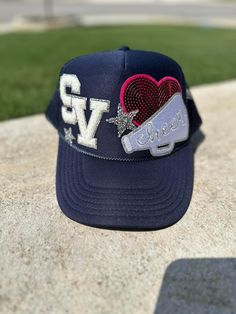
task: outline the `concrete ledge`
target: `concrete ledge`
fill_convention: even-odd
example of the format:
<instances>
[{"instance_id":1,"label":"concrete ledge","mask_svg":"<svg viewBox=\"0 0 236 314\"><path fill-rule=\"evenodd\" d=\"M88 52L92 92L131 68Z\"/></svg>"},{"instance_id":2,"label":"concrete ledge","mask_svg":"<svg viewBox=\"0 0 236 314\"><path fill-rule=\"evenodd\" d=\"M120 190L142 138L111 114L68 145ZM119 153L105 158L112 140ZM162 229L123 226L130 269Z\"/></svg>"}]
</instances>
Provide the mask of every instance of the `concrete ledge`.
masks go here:
<instances>
[{"instance_id":1,"label":"concrete ledge","mask_svg":"<svg viewBox=\"0 0 236 314\"><path fill-rule=\"evenodd\" d=\"M202 129L206 138L198 148L195 157L195 181L193 197L188 212L179 223L167 229L154 232L123 232L95 229L78 224L65 217L61 212L56 202L54 185L57 144L57 134L42 115L24 118L0 123L0 243L1 249L0 270L0 312L5 314L14 313L102 313L172 313L235 313L236 309L234 296L235 288L235 257L236 199L235 195L236 183L235 171L236 167L236 129L235 125L236 107L236 81L195 87L192 91L204 122ZM179 291L176 282L185 283L184 290Z\"/></svg>"}]
</instances>

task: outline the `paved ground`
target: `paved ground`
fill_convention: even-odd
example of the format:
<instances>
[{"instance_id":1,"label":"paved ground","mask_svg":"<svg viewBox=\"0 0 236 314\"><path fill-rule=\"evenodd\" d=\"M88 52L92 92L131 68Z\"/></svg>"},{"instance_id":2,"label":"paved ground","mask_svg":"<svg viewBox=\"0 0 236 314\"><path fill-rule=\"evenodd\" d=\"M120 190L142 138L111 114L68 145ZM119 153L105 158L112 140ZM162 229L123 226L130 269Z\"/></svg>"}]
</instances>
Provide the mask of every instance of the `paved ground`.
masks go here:
<instances>
[{"instance_id":1,"label":"paved ground","mask_svg":"<svg viewBox=\"0 0 236 314\"><path fill-rule=\"evenodd\" d=\"M153 232L124 232L95 229L78 224L65 217L58 207L55 197L54 181L57 143L57 136L54 130L46 121L42 115L0 123L0 245L1 249L0 268L0 314L19 313L59 313L91 313L102 314L119 313L196 314L200 313L229 314L236 313L236 301L235 297L236 285L236 199L235 195L236 183L236 147L235 143L236 133L236 80L225 84L216 84L192 89L204 121L203 130L206 138L197 149L195 167L195 183L192 201L188 212L179 223L167 229Z\"/></svg>"},{"instance_id":2,"label":"paved ground","mask_svg":"<svg viewBox=\"0 0 236 314\"><path fill-rule=\"evenodd\" d=\"M208 1L205 3L183 3L165 3L157 1L154 3L149 1L141 3L126 4L124 3L109 3L99 4L93 3L89 4L78 2L54 1L55 14L73 14L77 13L78 15L89 14L107 15L114 14L151 14L170 15L184 17L186 16L191 17L200 17L205 18L210 17L235 18L236 14L236 3L212 3ZM1 8L0 13L0 20L10 20L16 16L44 14L44 10L43 1L39 1L31 2L15 0L7 1L0 0L0 4Z\"/></svg>"},{"instance_id":3,"label":"paved ground","mask_svg":"<svg viewBox=\"0 0 236 314\"><path fill-rule=\"evenodd\" d=\"M116 4L104 2L104 4L92 3L88 4L81 2L76 2L54 1L54 8L53 13L56 15L73 15L75 19L77 18L79 23L84 25L117 24L141 23L145 22L156 23L154 22L179 23L191 23L203 25L236 27L236 4L231 2L216 3L209 1L201 1L189 3L178 1L173 3L157 1L146 1L130 4L119 3L119 0ZM15 0L8 1L0 0L0 32L6 30L20 28L23 21L16 19L23 16L25 17L34 15L39 16L44 16L44 10L43 1L32 2ZM11 21L16 21L12 24L8 25Z\"/></svg>"}]
</instances>

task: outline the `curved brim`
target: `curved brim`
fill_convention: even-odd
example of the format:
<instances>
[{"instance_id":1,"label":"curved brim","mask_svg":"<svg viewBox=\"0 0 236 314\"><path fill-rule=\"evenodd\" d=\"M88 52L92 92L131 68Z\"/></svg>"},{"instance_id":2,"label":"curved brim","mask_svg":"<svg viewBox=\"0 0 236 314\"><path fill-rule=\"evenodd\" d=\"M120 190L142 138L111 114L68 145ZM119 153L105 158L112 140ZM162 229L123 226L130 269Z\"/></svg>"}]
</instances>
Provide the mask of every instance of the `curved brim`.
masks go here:
<instances>
[{"instance_id":1,"label":"curved brim","mask_svg":"<svg viewBox=\"0 0 236 314\"><path fill-rule=\"evenodd\" d=\"M162 158L144 161L139 161L135 162L129 161L124 162L107 160L93 157L84 154L77 151L60 138L58 155L57 168L56 188L59 205L64 213L70 218L80 223L91 226L105 228L129 230L149 230L165 228L175 223L183 216L187 209L191 199L193 184L193 151L191 143L189 143L178 151L168 156Z\"/></svg>"}]
</instances>

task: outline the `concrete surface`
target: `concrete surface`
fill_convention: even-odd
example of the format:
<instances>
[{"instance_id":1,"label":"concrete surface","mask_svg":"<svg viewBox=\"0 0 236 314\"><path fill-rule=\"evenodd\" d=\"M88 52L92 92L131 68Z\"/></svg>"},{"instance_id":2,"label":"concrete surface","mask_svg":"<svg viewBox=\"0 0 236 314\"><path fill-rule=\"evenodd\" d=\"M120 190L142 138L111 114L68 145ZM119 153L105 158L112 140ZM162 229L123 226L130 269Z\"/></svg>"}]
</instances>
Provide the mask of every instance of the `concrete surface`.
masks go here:
<instances>
[{"instance_id":1,"label":"concrete surface","mask_svg":"<svg viewBox=\"0 0 236 314\"><path fill-rule=\"evenodd\" d=\"M203 313L230 314L236 312L235 296L236 286L236 199L235 195L236 181L235 171L236 167L236 105L236 81L192 88L197 104L204 121L202 129L205 134L205 139L198 148L195 157L195 183L192 201L187 213L176 225L160 231L146 232L126 232L103 230L88 227L75 223L64 216L58 207L55 195L55 169L57 149L57 135L55 131L41 115L0 123L0 259L0 314L19 313L64 313L89 313L104 314L109 313L172 314Z\"/></svg>"},{"instance_id":2,"label":"concrete surface","mask_svg":"<svg viewBox=\"0 0 236 314\"><path fill-rule=\"evenodd\" d=\"M74 1L59 1L54 1L54 7L51 13L58 18L55 27L62 27L74 25L83 25L87 26L100 25L109 25L153 23L176 24L189 24L216 27L236 27L236 5L233 1L227 2L203 1L183 1L179 0L159 1L150 0L148 1L130 2L110 1L90 3ZM43 1L22 1L16 0L6 1L0 0L0 33L28 30L29 31L41 31L52 26L39 19L45 16ZM33 21L29 18L33 16L38 18ZM73 20L68 24L68 18ZM65 21L61 18L65 15Z\"/></svg>"}]
</instances>

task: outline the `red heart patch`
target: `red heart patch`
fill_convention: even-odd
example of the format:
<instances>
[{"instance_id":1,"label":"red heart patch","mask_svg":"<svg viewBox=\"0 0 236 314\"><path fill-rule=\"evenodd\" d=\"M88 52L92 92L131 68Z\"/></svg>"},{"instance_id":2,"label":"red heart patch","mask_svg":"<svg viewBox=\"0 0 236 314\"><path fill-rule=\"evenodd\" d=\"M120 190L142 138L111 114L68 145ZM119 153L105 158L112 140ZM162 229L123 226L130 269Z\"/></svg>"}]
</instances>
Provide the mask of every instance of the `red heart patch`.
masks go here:
<instances>
[{"instance_id":1,"label":"red heart patch","mask_svg":"<svg viewBox=\"0 0 236 314\"><path fill-rule=\"evenodd\" d=\"M163 78L158 82L152 76L145 74L137 74L127 79L122 86L120 94L120 102L125 112L133 111L138 109L139 110L136 116L134 117L133 122L136 126L140 125L150 117L157 111L176 93L181 91L181 87L178 81L173 77L168 76Z\"/></svg>"}]
</instances>

